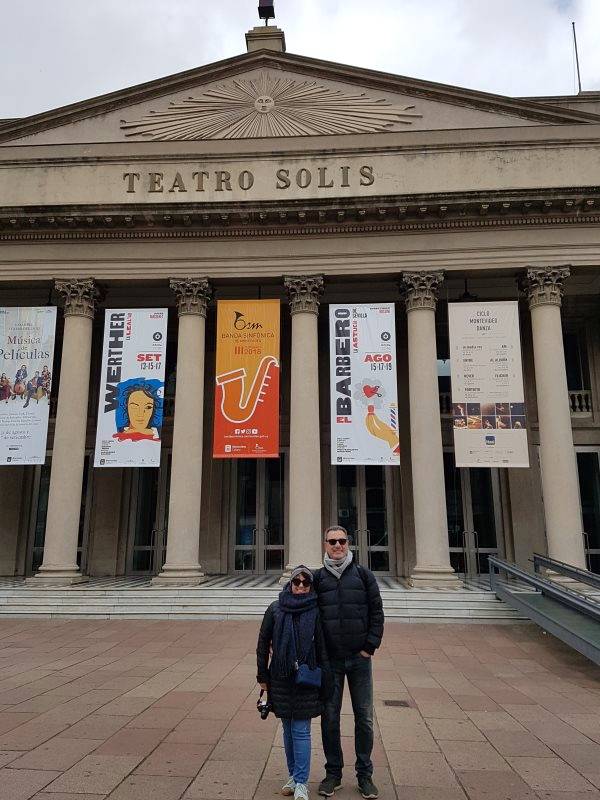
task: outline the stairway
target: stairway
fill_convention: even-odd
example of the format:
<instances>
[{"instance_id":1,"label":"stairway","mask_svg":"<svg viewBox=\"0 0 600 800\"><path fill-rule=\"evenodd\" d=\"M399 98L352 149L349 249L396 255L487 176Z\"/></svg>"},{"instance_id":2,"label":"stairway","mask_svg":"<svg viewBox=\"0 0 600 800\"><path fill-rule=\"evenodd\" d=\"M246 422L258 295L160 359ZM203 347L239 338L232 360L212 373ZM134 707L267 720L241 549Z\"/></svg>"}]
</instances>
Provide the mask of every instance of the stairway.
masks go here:
<instances>
[{"instance_id":1,"label":"stairway","mask_svg":"<svg viewBox=\"0 0 600 800\"><path fill-rule=\"evenodd\" d=\"M146 578L124 578L92 579L88 583L75 586L51 588L26 585L20 579L0 579L0 617L46 618L153 619L259 619L270 602L276 599L279 589L275 577L248 578L233 576L214 576L200 586L187 588L153 587ZM524 619L520 614L501 601L489 590L479 586L457 590L408 589L393 578L381 578L380 584L386 618L406 622L514 622Z\"/></svg>"}]
</instances>

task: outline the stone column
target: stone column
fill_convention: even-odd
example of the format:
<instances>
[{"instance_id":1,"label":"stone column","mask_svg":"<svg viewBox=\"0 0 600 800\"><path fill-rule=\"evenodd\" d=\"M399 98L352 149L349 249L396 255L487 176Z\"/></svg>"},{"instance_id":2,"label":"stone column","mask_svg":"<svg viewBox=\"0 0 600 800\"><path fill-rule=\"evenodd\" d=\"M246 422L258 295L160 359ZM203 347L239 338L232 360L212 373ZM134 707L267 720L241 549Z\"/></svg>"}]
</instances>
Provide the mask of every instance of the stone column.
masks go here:
<instances>
[{"instance_id":1,"label":"stone column","mask_svg":"<svg viewBox=\"0 0 600 800\"><path fill-rule=\"evenodd\" d=\"M93 278L81 279L57 280L54 286L64 299L64 326L58 402L54 437L43 562L32 583L60 585L76 583L86 580L77 566L77 552L86 438L92 333L95 304L98 293Z\"/></svg>"},{"instance_id":2,"label":"stone column","mask_svg":"<svg viewBox=\"0 0 600 800\"><path fill-rule=\"evenodd\" d=\"M166 561L160 574L153 579L153 584L187 586L201 582L203 575L199 561L199 546L203 445L205 330L207 306L211 296L211 286L206 278L188 278L183 280L175 279L170 281L171 288L177 295L179 320L177 362L177 375L170 488Z\"/></svg>"},{"instance_id":3,"label":"stone column","mask_svg":"<svg viewBox=\"0 0 600 800\"><path fill-rule=\"evenodd\" d=\"M533 268L527 270L526 285L531 317L540 443L540 455L545 524L549 557L586 569L585 561L577 467L573 442L561 322L561 305L564 281L571 273L567 267L554 268Z\"/></svg>"},{"instance_id":4,"label":"stone column","mask_svg":"<svg viewBox=\"0 0 600 800\"><path fill-rule=\"evenodd\" d=\"M402 277L406 305L408 329L409 384L411 455L416 551L416 561L409 582L416 587L437 587L460 588L461 584L450 564L446 506L437 366L435 315L438 287L443 279L443 272L404 273Z\"/></svg>"},{"instance_id":5,"label":"stone column","mask_svg":"<svg viewBox=\"0 0 600 800\"><path fill-rule=\"evenodd\" d=\"M293 566L303 563L312 568L322 564L321 476L318 360L318 320L319 298L323 291L324 284L323 276L284 277L284 283L289 296L290 312L292 317L290 429L288 563L286 575Z\"/></svg>"}]
</instances>

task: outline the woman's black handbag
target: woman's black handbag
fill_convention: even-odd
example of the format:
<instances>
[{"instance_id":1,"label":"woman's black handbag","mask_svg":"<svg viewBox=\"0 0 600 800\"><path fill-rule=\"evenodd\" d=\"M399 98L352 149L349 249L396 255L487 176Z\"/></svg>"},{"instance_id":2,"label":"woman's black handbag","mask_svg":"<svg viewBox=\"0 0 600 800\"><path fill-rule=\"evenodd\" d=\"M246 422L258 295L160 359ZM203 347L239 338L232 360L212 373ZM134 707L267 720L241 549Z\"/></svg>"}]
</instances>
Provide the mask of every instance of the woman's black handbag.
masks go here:
<instances>
[{"instance_id":1,"label":"woman's black handbag","mask_svg":"<svg viewBox=\"0 0 600 800\"><path fill-rule=\"evenodd\" d=\"M296 658L295 664L296 672L295 683L300 686L319 688L321 687L322 679L322 671L320 667L316 666L312 669L307 663L299 664ZM294 630L294 646L297 655L297 644Z\"/></svg>"}]
</instances>

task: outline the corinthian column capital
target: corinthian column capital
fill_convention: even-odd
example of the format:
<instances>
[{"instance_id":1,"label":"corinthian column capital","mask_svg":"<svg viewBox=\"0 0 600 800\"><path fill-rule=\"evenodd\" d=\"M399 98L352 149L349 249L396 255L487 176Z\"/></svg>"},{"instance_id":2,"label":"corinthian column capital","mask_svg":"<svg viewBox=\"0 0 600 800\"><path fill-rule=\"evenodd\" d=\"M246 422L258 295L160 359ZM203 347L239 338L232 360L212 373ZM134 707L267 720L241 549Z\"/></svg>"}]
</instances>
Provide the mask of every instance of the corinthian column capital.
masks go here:
<instances>
[{"instance_id":1,"label":"corinthian column capital","mask_svg":"<svg viewBox=\"0 0 600 800\"><path fill-rule=\"evenodd\" d=\"M199 315L206 318L208 304L212 296L212 288L207 278L183 278L183 279L170 279L170 288L176 295L178 307L178 315L181 316L186 314Z\"/></svg>"},{"instance_id":2,"label":"corinthian column capital","mask_svg":"<svg viewBox=\"0 0 600 800\"><path fill-rule=\"evenodd\" d=\"M567 265L562 267L534 268L528 268L523 284L523 287L527 294L530 309L542 305L554 305L561 306L564 289L564 280L570 276L570 269Z\"/></svg>"},{"instance_id":3,"label":"corinthian column capital","mask_svg":"<svg viewBox=\"0 0 600 800\"><path fill-rule=\"evenodd\" d=\"M401 288L403 292L407 311L411 311L417 309L429 309L435 311L437 302L439 287L444 278L444 273L441 271L433 272L406 272L402 273L401 284Z\"/></svg>"},{"instance_id":4,"label":"corinthian column capital","mask_svg":"<svg viewBox=\"0 0 600 800\"><path fill-rule=\"evenodd\" d=\"M73 279L55 280L55 289L62 297L64 305L64 316L82 316L90 319L94 319L96 301L100 294L93 278L73 278Z\"/></svg>"},{"instance_id":5,"label":"corinthian column capital","mask_svg":"<svg viewBox=\"0 0 600 800\"><path fill-rule=\"evenodd\" d=\"M322 275L314 275L310 276L284 277L284 284L288 294L291 315L301 312L305 312L318 314L319 302L319 298L322 294L324 289L324 279Z\"/></svg>"}]
</instances>

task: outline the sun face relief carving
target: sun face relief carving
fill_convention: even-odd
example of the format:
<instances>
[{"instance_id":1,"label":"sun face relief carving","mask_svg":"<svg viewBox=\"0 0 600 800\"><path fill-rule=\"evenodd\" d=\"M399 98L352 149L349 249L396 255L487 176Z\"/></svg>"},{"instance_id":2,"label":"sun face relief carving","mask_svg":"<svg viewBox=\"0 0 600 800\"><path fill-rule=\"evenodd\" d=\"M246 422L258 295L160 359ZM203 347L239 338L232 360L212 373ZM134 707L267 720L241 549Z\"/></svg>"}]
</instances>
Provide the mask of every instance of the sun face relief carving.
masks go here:
<instances>
[{"instance_id":1,"label":"sun face relief carving","mask_svg":"<svg viewBox=\"0 0 600 800\"><path fill-rule=\"evenodd\" d=\"M256 78L232 80L200 95L173 102L165 110L151 111L139 120L122 122L121 127L127 137L142 137L154 140L194 140L259 138L384 132L402 125L410 125L414 119L423 116L414 111L414 106L395 107L388 100L372 98L365 93L349 94L312 81L302 81L279 77L263 71Z\"/></svg>"}]
</instances>

